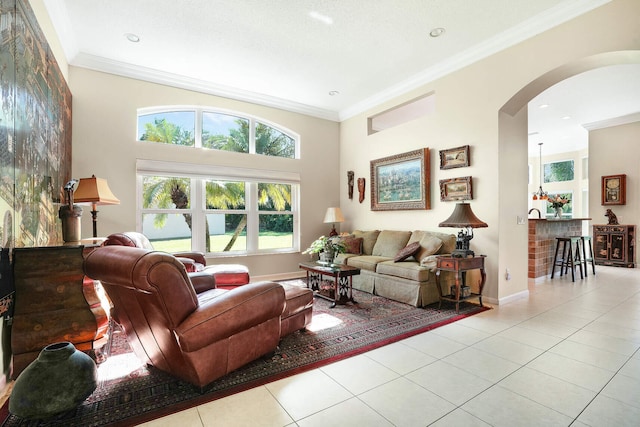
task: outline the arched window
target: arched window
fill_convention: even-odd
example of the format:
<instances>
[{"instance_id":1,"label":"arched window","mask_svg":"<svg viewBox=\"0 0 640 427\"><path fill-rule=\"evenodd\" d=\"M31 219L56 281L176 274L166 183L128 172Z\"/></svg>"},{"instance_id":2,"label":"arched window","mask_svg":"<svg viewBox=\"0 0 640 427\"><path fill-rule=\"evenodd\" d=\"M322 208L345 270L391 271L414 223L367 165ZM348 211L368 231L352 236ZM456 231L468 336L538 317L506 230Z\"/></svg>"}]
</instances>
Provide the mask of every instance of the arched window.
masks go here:
<instances>
[{"instance_id":1,"label":"arched window","mask_svg":"<svg viewBox=\"0 0 640 427\"><path fill-rule=\"evenodd\" d=\"M292 132L267 121L233 112L216 110L198 107L157 107L138 110L137 140L199 148L212 149L287 158L298 158L299 146L299 137Z\"/></svg>"}]
</instances>

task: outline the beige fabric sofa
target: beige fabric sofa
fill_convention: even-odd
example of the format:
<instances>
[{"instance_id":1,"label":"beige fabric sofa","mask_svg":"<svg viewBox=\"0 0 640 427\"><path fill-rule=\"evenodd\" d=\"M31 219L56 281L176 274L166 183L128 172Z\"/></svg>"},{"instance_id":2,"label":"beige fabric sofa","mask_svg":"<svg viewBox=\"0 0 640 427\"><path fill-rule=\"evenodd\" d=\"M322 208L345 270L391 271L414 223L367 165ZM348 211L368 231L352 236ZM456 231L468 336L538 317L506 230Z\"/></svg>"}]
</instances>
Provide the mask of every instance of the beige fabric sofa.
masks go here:
<instances>
[{"instance_id":1,"label":"beige fabric sofa","mask_svg":"<svg viewBox=\"0 0 640 427\"><path fill-rule=\"evenodd\" d=\"M439 295L436 287L435 278L436 255L450 254L455 248L456 235L420 230L415 231L373 230L368 231L356 230L344 239L362 239L360 253L353 249L353 244L346 245L350 253L339 254L335 261L362 269L360 275L353 276L353 288L414 306L421 307L439 301ZM414 242L419 242L420 246L417 253L402 261L394 261L399 252ZM444 294L449 294L446 290L454 281L453 275L448 272L441 272L441 284Z\"/></svg>"}]
</instances>

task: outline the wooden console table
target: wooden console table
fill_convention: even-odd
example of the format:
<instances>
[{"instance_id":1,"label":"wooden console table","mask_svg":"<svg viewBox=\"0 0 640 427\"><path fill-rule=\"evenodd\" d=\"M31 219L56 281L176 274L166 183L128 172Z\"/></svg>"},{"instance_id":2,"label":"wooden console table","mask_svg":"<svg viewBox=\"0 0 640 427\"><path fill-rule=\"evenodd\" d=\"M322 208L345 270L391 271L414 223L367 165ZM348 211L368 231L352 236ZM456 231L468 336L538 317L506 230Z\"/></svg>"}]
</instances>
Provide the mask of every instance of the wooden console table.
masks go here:
<instances>
[{"instance_id":1,"label":"wooden console table","mask_svg":"<svg viewBox=\"0 0 640 427\"><path fill-rule=\"evenodd\" d=\"M84 276L83 267L84 256L98 246L99 242L85 245L71 245L25 248L17 248L13 250L13 259L15 294L14 313L11 334L11 347L13 359L12 378L16 378L38 355L44 346L61 341L70 341L78 350L91 352L100 348L106 343L109 318L109 306L100 283Z\"/></svg>"},{"instance_id":2,"label":"wooden console table","mask_svg":"<svg viewBox=\"0 0 640 427\"><path fill-rule=\"evenodd\" d=\"M440 298L440 306L443 300L456 302L456 313L459 313L459 303L467 298L478 297L481 308L482 306L482 293L486 279L486 275L484 267L485 255L465 258L459 257L453 257L443 256L437 257L436 274L435 272L436 283ZM479 291L476 295L472 293L468 296L462 296L462 288L466 283L466 272L470 270L475 270L479 268L481 275L481 282L479 286ZM455 293L451 294L443 295L440 280L441 271L449 271L455 273Z\"/></svg>"}]
</instances>

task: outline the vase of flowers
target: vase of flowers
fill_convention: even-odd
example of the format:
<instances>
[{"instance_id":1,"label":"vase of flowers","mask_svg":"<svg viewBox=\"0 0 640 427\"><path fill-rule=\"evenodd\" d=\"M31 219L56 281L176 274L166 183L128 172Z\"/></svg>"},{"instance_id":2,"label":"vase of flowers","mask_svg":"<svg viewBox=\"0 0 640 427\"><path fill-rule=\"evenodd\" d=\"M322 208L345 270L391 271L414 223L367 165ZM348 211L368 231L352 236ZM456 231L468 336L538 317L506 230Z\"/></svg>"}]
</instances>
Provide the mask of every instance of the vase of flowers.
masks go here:
<instances>
[{"instance_id":1,"label":"vase of flowers","mask_svg":"<svg viewBox=\"0 0 640 427\"><path fill-rule=\"evenodd\" d=\"M318 253L321 262L329 263L333 263L336 254L345 252L346 249L339 236L335 236L331 237L321 236L313 242L306 250L301 253L306 254L311 254Z\"/></svg>"},{"instance_id":2,"label":"vase of flowers","mask_svg":"<svg viewBox=\"0 0 640 427\"><path fill-rule=\"evenodd\" d=\"M563 210L564 205L570 203L570 199L563 198L559 195L554 196L556 197L549 197L548 201L555 210L555 217L560 218L562 218Z\"/></svg>"}]
</instances>

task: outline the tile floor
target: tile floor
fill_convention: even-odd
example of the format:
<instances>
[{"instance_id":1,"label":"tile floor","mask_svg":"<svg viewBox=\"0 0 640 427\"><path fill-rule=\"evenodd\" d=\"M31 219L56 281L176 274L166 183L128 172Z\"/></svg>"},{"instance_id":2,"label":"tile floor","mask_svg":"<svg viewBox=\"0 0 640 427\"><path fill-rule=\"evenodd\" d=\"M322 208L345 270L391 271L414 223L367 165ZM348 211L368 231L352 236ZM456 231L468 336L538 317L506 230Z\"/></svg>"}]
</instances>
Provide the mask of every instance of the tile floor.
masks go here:
<instances>
[{"instance_id":1,"label":"tile floor","mask_svg":"<svg viewBox=\"0 0 640 427\"><path fill-rule=\"evenodd\" d=\"M331 365L281 380L194 408L143 424L147 427L174 426L188 427L215 426L483 426L610 426L640 426L640 269L597 267L597 275L572 283L566 276L529 285L530 296L437 329Z\"/></svg>"}]
</instances>

